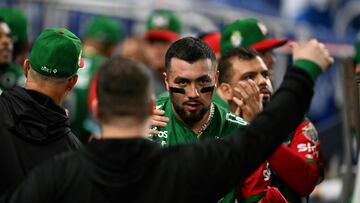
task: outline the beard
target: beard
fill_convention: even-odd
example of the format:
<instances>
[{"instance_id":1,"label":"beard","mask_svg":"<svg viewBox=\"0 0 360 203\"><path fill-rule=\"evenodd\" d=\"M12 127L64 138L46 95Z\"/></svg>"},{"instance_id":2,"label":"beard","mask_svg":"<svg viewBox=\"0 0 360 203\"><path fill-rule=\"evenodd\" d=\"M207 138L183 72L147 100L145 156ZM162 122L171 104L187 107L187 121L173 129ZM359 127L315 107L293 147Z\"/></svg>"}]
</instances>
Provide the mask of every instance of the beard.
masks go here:
<instances>
[{"instance_id":1,"label":"beard","mask_svg":"<svg viewBox=\"0 0 360 203\"><path fill-rule=\"evenodd\" d=\"M203 107L196 111L187 111L180 105L175 102L172 102L174 110L179 116L183 122L189 126L193 126L196 122L200 121L210 109L210 107L211 105ZM192 100L186 101L188 102L197 102L199 101Z\"/></svg>"},{"instance_id":2,"label":"beard","mask_svg":"<svg viewBox=\"0 0 360 203\"><path fill-rule=\"evenodd\" d=\"M260 93L265 93L269 94L269 96L263 97L262 102L263 107L267 106L267 104L269 104L271 98L272 92L270 89L265 86L258 88L260 89Z\"/></svg>"}]
</instances>

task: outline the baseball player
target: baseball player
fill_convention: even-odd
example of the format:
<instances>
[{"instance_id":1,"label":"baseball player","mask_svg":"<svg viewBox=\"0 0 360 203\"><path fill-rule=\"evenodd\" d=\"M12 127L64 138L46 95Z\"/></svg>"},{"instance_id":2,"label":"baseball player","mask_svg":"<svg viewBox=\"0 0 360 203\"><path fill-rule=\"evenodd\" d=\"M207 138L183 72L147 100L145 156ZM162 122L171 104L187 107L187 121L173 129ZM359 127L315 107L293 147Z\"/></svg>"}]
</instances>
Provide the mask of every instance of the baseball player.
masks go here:
<instances>
[{"instance_id":1,"label":"baseball player","mask_svg":"<svg viewBox=\"0 0 360 203\"><path fill-rule=\"evenodd\" d=\"M232 113L229 113L218 105L212 102L212 96L215 89L216 79L215 57L210 47L199 39L190 37L179 40L170 46L166 54L166 73L164 73L165 81L169 93L166 92L158 97L157 102L156 109L165 111L164 116L170 120L165 127L156 126L152 129L158 133L150 135L150 138L160 143L164 146L169 146L194 142L199 139L216 138L220 138L228 134L236 129L239 129L247 125L246 121Z\"/></svg>"},{"instance_id":2,"label":"baseball player","mask_svg":"<svg viewBox=\"0 0 360 203\"><path fill-rule=\"evenodd\" d=\"M239 50L232 50L230 44L233 47L251 47L257 49L262 52L269 53L270 50L281 45L287 40L274 39L264 34L250 38L248 32L262 34L262 30L266 30L265 26L255 19L246 19L236 21L225 28L221 44L223 56L219 69L220 75L218 93L218 97L214 97L215 101L228 109L241 115L248 121L251 121L253 117L261 107L255 107L258 105L265 105L270 99L270 95L272 94L271 73L266 66L265 59L263 63L263 59L264 54L253 54L252 58L247 54L241 54ZM284 141L284 145L279 148L270 159L242 184L238 198L246 202L250 201L257 201L261 199L270 199L267 195L280 192L276 189L267 190L269 185L276 186L288 201L293 202L301 202L301 198L306 198L312 191L322 178L323 168L323 164L320 153L320 144L315 127L306 117L295 131ZM256 82L260 91L262 103L255 101L247 102L243 99L239 100L235 98L243 98L252 93L248 90L240 90L236 86L236 82L246 79L248 77L254 81L257 77L263 79ZM241 37L240 41L235 39L234 35ZM300 61L296 63L304 63L311 67L307 62ZM261 56L261 61L258 60L258 56ZM262 70L258 69L263 66Z\"/></svg>"}]
</instances>

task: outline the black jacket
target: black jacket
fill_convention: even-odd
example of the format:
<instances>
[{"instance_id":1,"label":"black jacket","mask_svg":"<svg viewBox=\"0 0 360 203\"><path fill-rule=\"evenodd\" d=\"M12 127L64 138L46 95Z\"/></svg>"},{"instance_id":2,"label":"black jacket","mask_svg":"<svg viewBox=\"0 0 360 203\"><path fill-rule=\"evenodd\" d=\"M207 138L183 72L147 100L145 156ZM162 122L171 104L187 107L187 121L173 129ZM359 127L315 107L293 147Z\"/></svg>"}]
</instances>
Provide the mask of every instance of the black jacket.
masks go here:
<instances>
[{"instance_id":1,"label":"black jacket","mask_svg":"<svg viewBox=\"0 0 360 203\"><path fill-rule=\"evenodd\" d=\"M0 194L9 189L15 186L23 180L25 176L33 167L46 160L62 152L77 149L81 146L77 139L71 132L68 119L63 108L55 104L51 98L35 91L29 90L20 87L16 87L8 91L4 91L0 97L0 161L1 165L0 170Z\"/></svg>"},{"instance_id":2,"label":"black jacket","mask_svg":"<svg viewBox=\"0 0 360 203\"><path fill-rule=\"evenodd\" d=\"M158 203L189 202L217 202L224 194L237 185L263 162L282 142L301 120L309 106L312 93L313 82L307 74L301 70L292 69L270 103L261 114L257 116L249 126L223 139L205 141L187 145L179 145L174 147L162 148L157 144L147 139L110 139L92 142L81 151L60 156L33 171L29 177L18 189L15 193L4 196L2 201L13 202L113 202L154 202Z\"/></svg>"}]
</instances>

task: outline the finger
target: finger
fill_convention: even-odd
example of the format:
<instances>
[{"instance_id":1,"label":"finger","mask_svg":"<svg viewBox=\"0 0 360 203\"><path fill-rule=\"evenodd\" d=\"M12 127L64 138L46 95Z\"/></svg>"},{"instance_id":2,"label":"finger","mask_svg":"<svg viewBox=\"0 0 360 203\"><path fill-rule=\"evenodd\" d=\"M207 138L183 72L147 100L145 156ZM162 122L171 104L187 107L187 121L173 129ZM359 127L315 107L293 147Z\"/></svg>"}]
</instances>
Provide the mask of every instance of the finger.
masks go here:
<instances>
[{"instance_id":1,"label":"finger","mask_svg":"<svg viewBox=\"0 0 360 203\"><path fill-rule=\"evenodd\" d=\"M168 122L169 120L169 118L164 116L153 115L152 118L152 120L164 122Z\"/></svg>"},{"instance_id":2,"label":"finger","mask_svg":"<svg viewBox=\"0 0 360 203\"><path fill-rule=\"evenodd\" d=\"M236 97L233 97L233 100L236 105L240 107L243 107L244 106L244 102L240 99Z\"/></svg>"},{"instance_id":3,"label":"finger","mask_svg":"<svg viewBox=\"0 0 360 203\"><path fill-rule=\"evenodd\" d=\"M153 111L153 115L164 115L165 113L165 111L160 109L154 109Z\"/></svg>"},{"instance_id":4,"label":"finger","mask_svg":"<svg viewBox=\"0 0 360 203\"><path fill-rule=\"evenodd\" d=\"M249 97L249 94L247 89L248 83L245 81L242 81L238 82L238 83L236 87L234 87L235 92L236 92L240 95L240 99L245 99L246 101Z\"/></svg>"},{"instance_id":5,"label":"finger","mask_svg":"<svg viewBox=\"0 0 360 203\"><path fill-rule=\"evenodd\" d=\"M242 84L246 85L244 87L245 93L249 96L247 97L245 102L248 103L247 101L253 102L252 101L256 100L257 97L259 93L256 91L255 82L252 80L249 79Z\"/></svg>"},{"instance_id":6,"label":"finger","mask_svg":"<svg viewBox=\"0 0 360 203\"><path fill-rule=\"evenodd\" d=\"M252 94L256 100L257 101L261 100L260 99L260 92L259 88L256 83L252 80L248 79L249 87L250 85L251 89L250 92L251 90Z\"/></svg>"},{"instance_id":7,"label":"finger","mask_svg":"<svg viewBox=\"0 0 360 203\"><path fill-rule=\"evenodd\" d=\"M237 107L234 113L236 114L234 115L241 116L241 108L239 107Z\"/></svg>"},{"instance_id":8,"label":"finger","mask_svg":"<svg viewBox=\"0 0 360 203\"><path fill-rule=\"evenodd\" d=\"M159 133L159 131L151 129L149 129L148 134L158 135Z\"/></svg>"},{"instance_id":9,"label":"finger","mask_svg":"<svg viewBox=\"0 0 360 203\"><path fill-rule=\"evenodd\" d=\"M154 120L152 120L152 126L163 127L165 127L167 124L167 122L163 122Z\"/></svg>"},{"instance_id":10,"label":"finger","mask_svg":"<svg viewBox=\"0 0 360 203\"><path fill-rule=\"evenodd\" d=\"M289 47L293 50L294 50L298 49L300 45L296 42L294 41L292 41L288 43Z\"/></svg>"},{"instance_id":11,"label":"finger","mask_svg":"<svg viewBox=\"0 0 360 203\"><path fill-rule=\"evenodd\" d=\"M234 97L238 98L239 99L247 100L248 96L249 97L246 92L244 88L240 87L234 87L234 93L235 91Z\"/></svg>"}]
</instances>

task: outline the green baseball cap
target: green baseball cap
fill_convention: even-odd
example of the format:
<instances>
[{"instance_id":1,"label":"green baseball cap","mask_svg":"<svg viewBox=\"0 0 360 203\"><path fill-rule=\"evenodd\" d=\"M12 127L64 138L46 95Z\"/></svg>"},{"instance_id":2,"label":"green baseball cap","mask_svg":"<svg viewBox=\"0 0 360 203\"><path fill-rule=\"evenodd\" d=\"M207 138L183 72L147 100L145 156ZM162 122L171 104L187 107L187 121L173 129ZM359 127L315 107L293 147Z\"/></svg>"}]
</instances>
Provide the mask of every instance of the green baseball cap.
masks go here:
<instances>
[{"instance_id":1,"label":"green baseball cap","mask_svg":"<svg viewBox=\"0 0 360 203\"><path fill-rule=\"evenodd\" d=\"M50 28L44 30L38 37L35 41L32 48L30 55L30 62L31 68L42 75L54 77L68 77L73 75L77 72L78 68L82 68L84 64L81 58L82 50L82 45L80 39L70 31L64 28Z\"/></svg>"},{"instance_id":2,"label":"green baseball cap","mask_svg":"<svg viewBox=\"0 0 360 203\"><path fill-rule=\"evenodd\" d=\"M27 19L23 12L21 10L12 8L0 8L0 15L9 26L11 31L11 33L14 43L27 41Z\"/></svg>"},{"instance_id":3,"label":"green baseball cap","mask_svg":"<svg viewBox=\"0 0 360 203\"><path fill-rule=\"evenodd\" d=\"M89 37L97 40L104 43L115 44L122 40L124 36L124 30L122 24L114 19L110 17L102 16L98 16L94 18L86 25L83 37Z\"/></svg>"},{"instance_id":4,"label":"green baseball cap","mask_svg":"<svg viewBox=\"0 0 360 203\"><path fill-rule=\"evenodd\" d=\"M232 48L237 47L241 47L246 48L251 47L258 51L264 51L269 50L283 45L288 41L285 39L270 38L267 27L256 19L251 18L244 19L238 20L226 26L223 31L221 35L221 41L220 45L221 49L221 53L224 54Z\"/></svg>"},{"instance_id":5,"label":"green baseball cap","mask_svg":"<svg viewBox=\"0 0 360 203\"><path fill-rule=\"evenodd\" d=\"M160 10L154 10L147 19L146 23L147 27L147 32L145 36L146 39L157 39L172 42L178 40L182 31L182 24L176 13L170 10L158 9Z\"/></svg>"}]
</instances>

